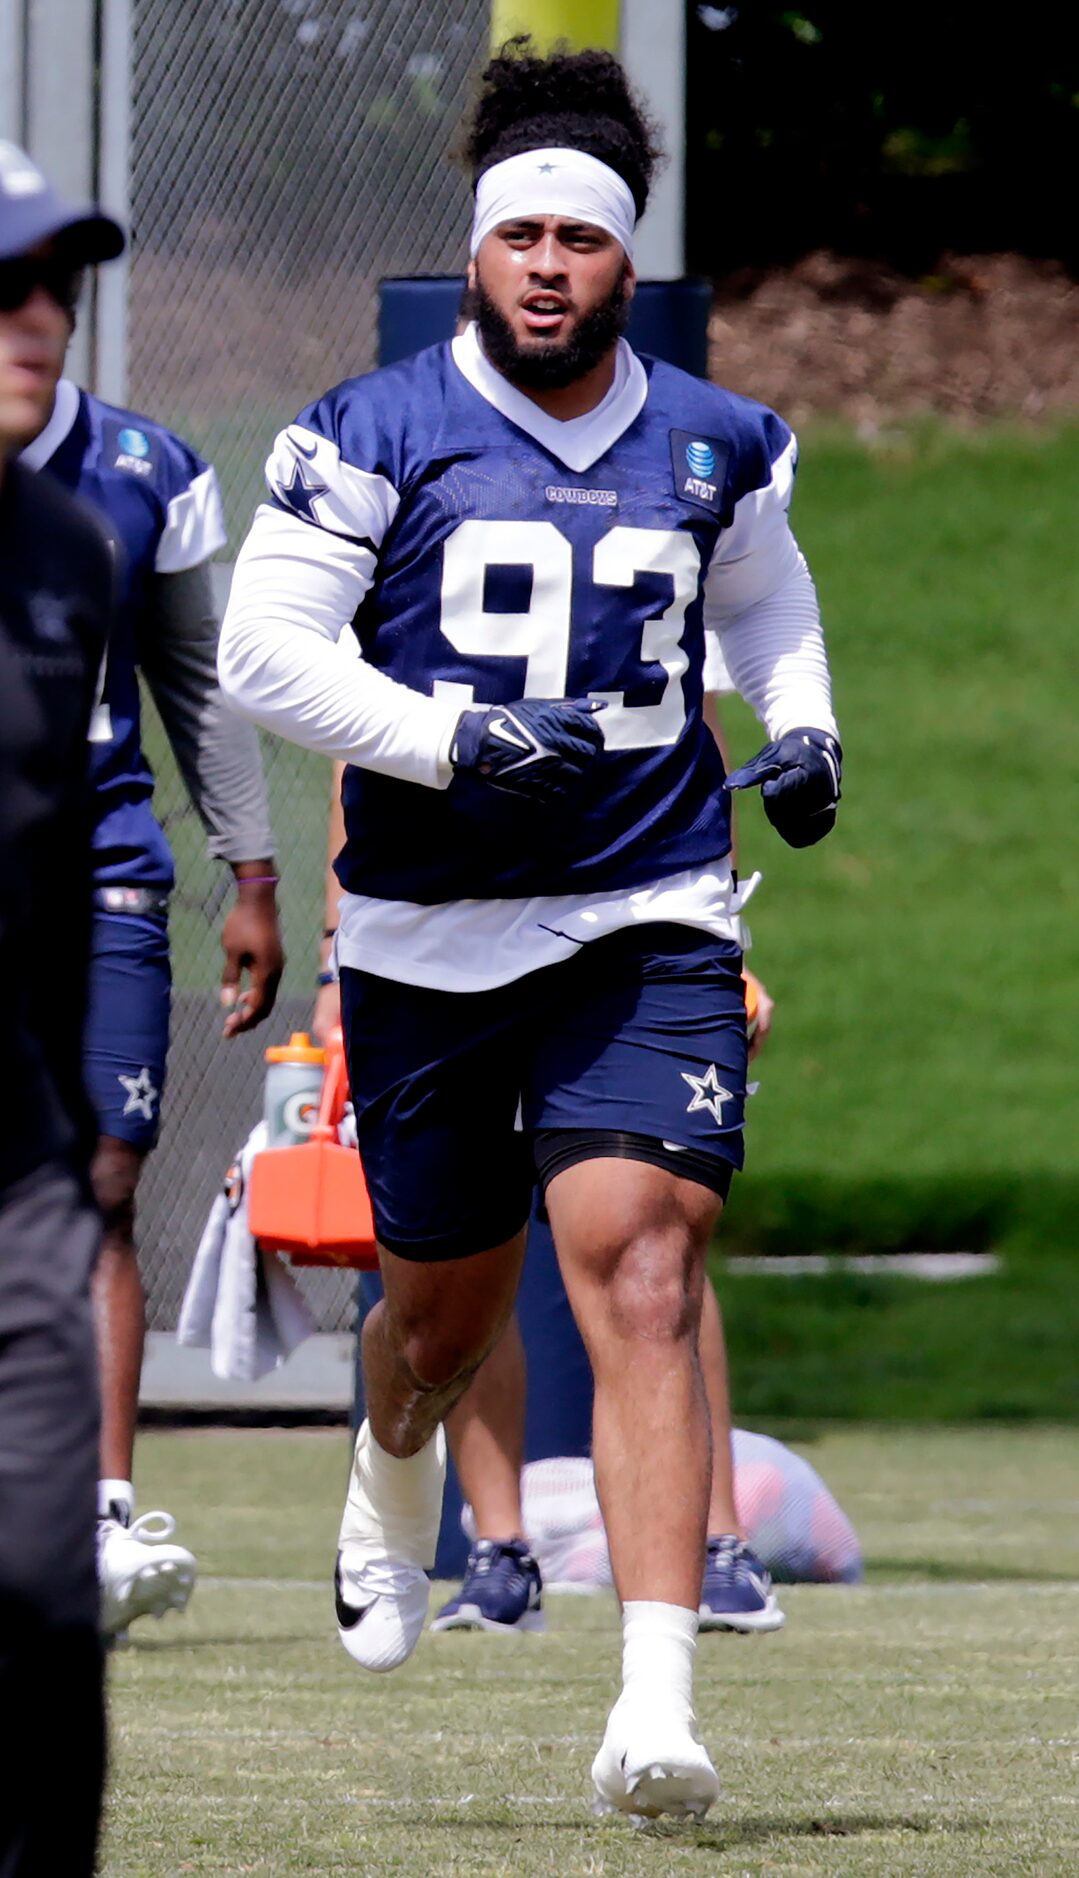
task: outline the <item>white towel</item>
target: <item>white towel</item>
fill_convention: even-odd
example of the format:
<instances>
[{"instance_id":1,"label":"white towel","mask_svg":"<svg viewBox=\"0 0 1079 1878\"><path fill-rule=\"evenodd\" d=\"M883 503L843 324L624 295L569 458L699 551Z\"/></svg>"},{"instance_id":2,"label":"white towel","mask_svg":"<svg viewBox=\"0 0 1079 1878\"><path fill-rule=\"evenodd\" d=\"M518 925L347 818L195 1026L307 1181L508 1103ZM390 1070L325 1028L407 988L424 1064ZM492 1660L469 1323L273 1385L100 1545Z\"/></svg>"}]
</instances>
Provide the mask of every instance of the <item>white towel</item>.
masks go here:
<instances>
[{"instance_id":1,"label":"white towel","mask_svg":"<svg viewBox=\"0 0 1079 1878\"><path fill-rule=\"evenodd\" d=\"M224 1380L254 1381L279 1367L298 1345L315 1330L315 1323L292 1275L280 1255L259 1250L247 1227L247 1191L252 1159L266 1144L265 1123L257 1123L229 1170L223 1192L214 1200L195 1258L183 1300L176 1334L179 1344L210 1348L212 1373Z\"/></svg>"}]
</instances>

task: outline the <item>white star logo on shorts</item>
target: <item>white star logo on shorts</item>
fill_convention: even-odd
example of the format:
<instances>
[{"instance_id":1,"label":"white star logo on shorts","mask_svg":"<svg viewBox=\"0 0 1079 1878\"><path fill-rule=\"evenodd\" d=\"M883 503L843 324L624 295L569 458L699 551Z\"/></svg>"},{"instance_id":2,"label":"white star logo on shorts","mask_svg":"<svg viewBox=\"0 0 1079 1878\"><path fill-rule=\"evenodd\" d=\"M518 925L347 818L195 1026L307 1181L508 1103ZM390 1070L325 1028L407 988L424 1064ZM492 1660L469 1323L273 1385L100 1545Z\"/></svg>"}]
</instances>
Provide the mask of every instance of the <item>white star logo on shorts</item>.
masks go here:
<instances>
[{"instance_id":1,"label":"white star logo on shorts","mask_svg":"<svg viewBox=\"0 0 1079 1878\"><path fill-rule=\"evenodd\" d=\"M153 1085L148 1068L143 1066L137 1076L119 1074L118 1079L127 1093L126 1099L122 1113L124 1117L137 1112L147 1121L153 1121L153 1104L161 1092Z\"/></svg>"},{"instance_id":2,"label":"white star logo on shorts","mask_svg":"<svg viewBox=\"0 0 1079 1878\"><path fill-rule=\"evenodd\" d=\"M722 1108L724 1103L733 1099L733 1093L719 1084L716 1067L713 1063L702 1076L695 1076L686 1072L680 1072L682 1079L694 1092L685 1112L692 1113L701 1109L708 1109L717 1125L722 1125Z\"/></svg>"}]
</instances>

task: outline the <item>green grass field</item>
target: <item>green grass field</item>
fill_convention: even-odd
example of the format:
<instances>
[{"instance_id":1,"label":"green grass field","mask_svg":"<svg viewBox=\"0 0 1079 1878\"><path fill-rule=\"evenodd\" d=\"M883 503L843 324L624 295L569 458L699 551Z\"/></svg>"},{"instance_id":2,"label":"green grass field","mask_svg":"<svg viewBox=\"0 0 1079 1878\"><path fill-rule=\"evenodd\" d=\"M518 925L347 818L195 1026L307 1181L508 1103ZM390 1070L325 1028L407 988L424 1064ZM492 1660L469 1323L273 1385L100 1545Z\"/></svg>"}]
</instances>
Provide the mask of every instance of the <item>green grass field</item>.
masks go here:
<instances>
[{"instance_id":1,"label":"green grass field","mask_svg":"<svg viewBox=\"0 0 1079 1878\"><path fill-rule=\"evenodd\" d=\"M726 1795L705 1824L633 1830L621 1822L592 1822L586 1804L588 1769L616 1683L619 1638L613 1601L551 1599L545 1638L424 1637L412 1661L390 1678L363 1677L337 1646L327 1585L348 1450L343 1432L146 1434L140 1452L142 1505L166 1504L199 1555L204 1576L187 1615L135 1626L131 1647L114 1655L110 1672L113 1760L104 1878L350 1873L357 1878L667 1878L694 1873L731 1878L1070 1878L1079 1867L1079 1498L1079 1433L1074 1430L822 1430L806 1449L860 1530L869 1576L864 1589L789 1588L787 1629L773 1638L700 1640L698 1715L724 1781Z\"/></svg>"}]
</instances>

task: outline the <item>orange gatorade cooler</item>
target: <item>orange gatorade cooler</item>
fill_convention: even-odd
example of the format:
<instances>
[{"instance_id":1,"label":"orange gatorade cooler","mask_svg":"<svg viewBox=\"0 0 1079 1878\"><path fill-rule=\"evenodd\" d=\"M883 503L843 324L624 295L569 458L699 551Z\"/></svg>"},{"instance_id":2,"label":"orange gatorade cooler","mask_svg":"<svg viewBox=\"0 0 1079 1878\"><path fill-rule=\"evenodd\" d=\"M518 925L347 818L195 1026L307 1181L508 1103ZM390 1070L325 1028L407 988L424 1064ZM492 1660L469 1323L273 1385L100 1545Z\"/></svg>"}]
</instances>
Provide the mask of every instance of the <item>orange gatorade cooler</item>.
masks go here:
<instances>
[{"instance_id":1,"label":"orange gatorade cooler","mask_svg":"<svg viewBox=\"0 0 1079 1878\"><path fill-rule=\"evenodd\" d=\"M337 1028L328 1039L317 1116L308 1134L298 1144L268 1147L253 1158L249 1190L249 1228L263 1249L287 1251L294 1264L378 1268L372 1213L358 1153L338 1143L338 1126L349 1094L341 1031ZM292 1045L282 1047L283 1057L294 1069L315 1067L289 1055ZM286 1100L299 1101L298 1085ZM297 1044L297 1050L311 1049L309 1042ZM298 1108L291 1120L302 1119Z\"/></svg>"}]
</instances>

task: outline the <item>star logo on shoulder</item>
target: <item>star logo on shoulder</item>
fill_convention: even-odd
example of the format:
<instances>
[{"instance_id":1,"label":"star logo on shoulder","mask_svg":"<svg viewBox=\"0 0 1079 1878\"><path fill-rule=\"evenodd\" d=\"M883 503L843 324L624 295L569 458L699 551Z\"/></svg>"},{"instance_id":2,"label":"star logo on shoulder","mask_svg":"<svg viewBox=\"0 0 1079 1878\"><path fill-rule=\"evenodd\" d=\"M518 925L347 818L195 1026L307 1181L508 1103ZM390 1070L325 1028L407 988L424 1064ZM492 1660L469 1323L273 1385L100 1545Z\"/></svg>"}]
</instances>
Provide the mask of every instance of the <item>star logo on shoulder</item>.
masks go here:
<instances>
[{"instance_id":1,"label":"star logo on shoulder","mask_svg":"<svg viewBox=\"0 0 1079 1878\"><path fill-rule=\"evenodd\" d=\"M712 1063L701 1077L685 1072L680 1072L682 1079L694 1092L685 1112L690 1113L703 1109L709 1110L717 1125L722 1125L722 1108L724 1103L733 1100L733 1093L719 1083L716 1066Z\"/></svg>"},{"instance_id":2,"label":"star logo on shoulder","mask_svg":"<svg viewBox=\"0 0 1079 1878\"><path fill-rule=\"evenodd\" d=\"M327 494L327 485L307 481L301 462L297 460L294 465L290 483L280 485L281 498L292 512L316 524L318 519L314 514L312 506L319 496Z\"/></svg>"},{"instance_id":3,"label":"star logo on shoulder","mask_svg":"<svg viewBox=\"0 0 1079 1878\"><path fill-rule=\"evenodd\" d=\"M153 1120L153 1105L161 1093L153 1083L148 1068L143 1066L137 1075L118 1074L118 1079L126 1092L126 1099L122 1113L124 1117L137 1113L148 1122Z\"/></svg>"}]
</instances>

